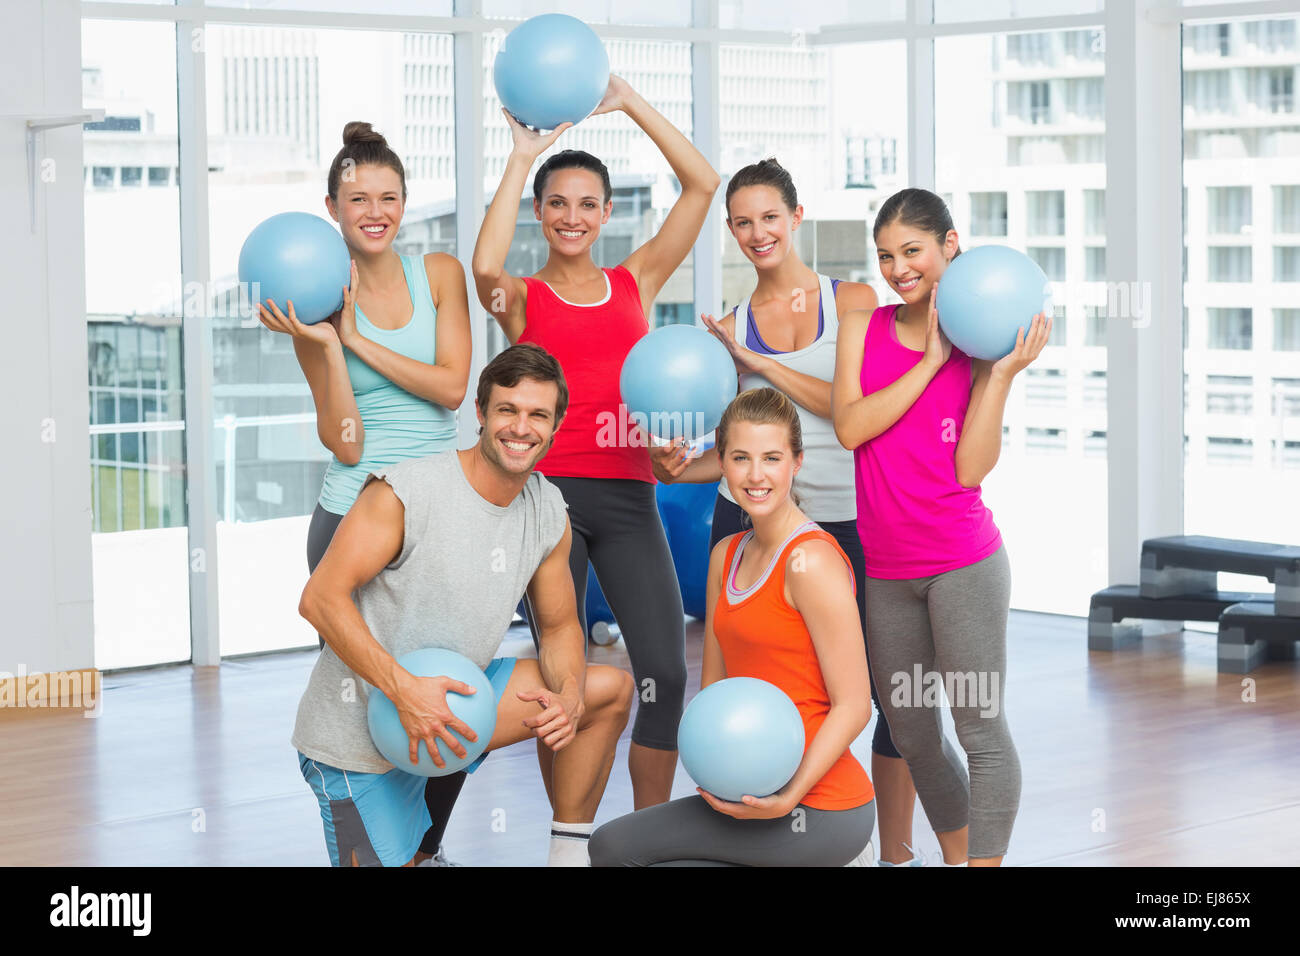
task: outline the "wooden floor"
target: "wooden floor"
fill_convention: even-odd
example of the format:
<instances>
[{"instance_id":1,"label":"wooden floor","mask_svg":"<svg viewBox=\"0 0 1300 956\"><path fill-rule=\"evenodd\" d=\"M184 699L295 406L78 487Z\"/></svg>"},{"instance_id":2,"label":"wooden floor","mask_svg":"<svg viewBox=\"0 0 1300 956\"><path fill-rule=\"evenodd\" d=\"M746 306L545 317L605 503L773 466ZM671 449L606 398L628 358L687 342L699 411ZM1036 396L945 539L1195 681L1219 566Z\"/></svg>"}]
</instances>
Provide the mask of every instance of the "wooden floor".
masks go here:
<instances>
[{"instance_id":1,"label":"wooden floor","mask_svg":"<svg viewBox=\"0 0 1300 956\"><path fill-rule=\"evenodd\" d=\"M1083 619L1013 612L1010 633L1007 713L1023 767L1022 803L1006 864L1091 866L1293 865L1300 838L1300 661L1270 663L1250 675L1255 700L1243 702L1243 678L1216 674L1214 635L1197 633L1147 638L1140 649L1115 653L1087 652ZM226 663L219 668L176 667L108 676L100 718L87 720L78 713L10 711L0 718L0 865L326 865L327 859L316 800L300 776L288 736L316 652L297 652ZM450 858L469 865L543 865L549 814L530 743L494 754L466 784L444 841ZM598 823L631 810L625 733ZM698 687L701 625L687 623L692 692ZM918 803L915 836L920 849L932 851L938 847ZM592 650L594 661L626 664L621 644ZM513 632L506 651L532 652L527 636ZM868 767L871 726L853 747ZM693 786L680 767L674 794L692 794Z\"/></svg>"}]
</instances>

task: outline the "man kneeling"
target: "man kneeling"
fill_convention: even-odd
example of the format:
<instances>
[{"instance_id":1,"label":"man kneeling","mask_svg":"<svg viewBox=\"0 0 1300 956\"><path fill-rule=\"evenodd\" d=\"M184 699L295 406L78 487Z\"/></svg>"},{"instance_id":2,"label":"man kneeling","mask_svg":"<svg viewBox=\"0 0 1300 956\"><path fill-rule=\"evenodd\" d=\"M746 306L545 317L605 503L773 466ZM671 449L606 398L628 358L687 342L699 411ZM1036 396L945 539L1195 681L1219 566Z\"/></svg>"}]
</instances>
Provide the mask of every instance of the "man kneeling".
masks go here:
<instances>
[{"instance_id":1,"label":"man kneeling","mask_svg":"<svg viewBox=\"0 0 1300 956\"><path fill-rule=\"evenodd\" d=\"M586 843L613 761L616 743L628 720L634 689L628 673L605 665L588 667L569 566L571 533L561 493L532 469L549 448L568 404L567 389L559 363L536 345L516 345L497 356L482 372L475 402L481 429L476 446L401 462L371 474L302 594L300 612L327 641L300 702L293 738L302 772L320 802L327 846L333 865L410 865L431 822L424 798L425 778L392 766L373 745L367 726L367 694L378 688L393 702L411 741L413 759L422 740L438 765L437 737L461 758L467 751L451 730L472 741L475 734L447 708L447 692L470 692L470 687L447 677L413 677L395 659L420 647L444 647L464 655L487 672L498 698L497 721L488 752L536 737L552 816L551 865L587 865ZM493 658L525 589L539 630L539 659Z\"/></svg>"}]
</instances>

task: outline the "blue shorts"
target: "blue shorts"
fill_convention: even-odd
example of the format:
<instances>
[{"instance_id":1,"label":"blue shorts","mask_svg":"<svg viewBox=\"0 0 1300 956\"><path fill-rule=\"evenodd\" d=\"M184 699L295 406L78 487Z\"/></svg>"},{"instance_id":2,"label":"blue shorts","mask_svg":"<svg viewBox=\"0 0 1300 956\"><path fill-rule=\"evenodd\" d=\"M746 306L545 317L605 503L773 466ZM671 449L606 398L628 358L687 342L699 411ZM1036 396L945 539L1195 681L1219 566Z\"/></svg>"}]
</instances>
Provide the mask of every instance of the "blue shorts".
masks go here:
<instances>
[{"instance_id":1,"label":"blue shorts","mask_svg":"<svg viewBox=\"0 0 1300 956\"><path fill-rule=\"evenodd\" d=\"M298 753L300 770L315 794L320 806L326 843L332 866L350 866L353 851L360 866L403 866L413 858L432 823L424 798L427 778L396 769L380 774L344 770L325 764ZM516 658L496 658L484 670L499 702L516 664ZM486 752L465 769L473 773L486 757Z\"/></svg>"}]
</instances>

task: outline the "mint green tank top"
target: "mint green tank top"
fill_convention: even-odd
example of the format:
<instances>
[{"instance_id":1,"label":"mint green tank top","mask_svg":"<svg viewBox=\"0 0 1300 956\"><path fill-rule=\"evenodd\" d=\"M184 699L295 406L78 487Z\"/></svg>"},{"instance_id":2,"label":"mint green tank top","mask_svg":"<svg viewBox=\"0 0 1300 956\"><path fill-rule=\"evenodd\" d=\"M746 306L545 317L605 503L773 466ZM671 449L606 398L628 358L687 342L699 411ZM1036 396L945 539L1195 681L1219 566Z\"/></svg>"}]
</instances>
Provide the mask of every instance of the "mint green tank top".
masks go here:
<instances>
[{"instance_id":1,"label":"mint green tank top","mask_svg":"<svg viewBox=\"0 0 1300 956\"><path fill-rule=\"evenodd\" d=\"M357 465L346 465L334 457L327 466L319 502L323 510L342 515L350 509L369 473L407 459L418 458L457 447L457 413L406 391L367 365L350 350L344 349L345 362L364 429L362 456ZM402 327L392 330L375 327L365 316L359 304L356 308L357 333L402 355L427 364L434 364L436 352L436 314L422 255L402 255L401 261L413 308L411 319Z\"/></svg>"}]
</instances>

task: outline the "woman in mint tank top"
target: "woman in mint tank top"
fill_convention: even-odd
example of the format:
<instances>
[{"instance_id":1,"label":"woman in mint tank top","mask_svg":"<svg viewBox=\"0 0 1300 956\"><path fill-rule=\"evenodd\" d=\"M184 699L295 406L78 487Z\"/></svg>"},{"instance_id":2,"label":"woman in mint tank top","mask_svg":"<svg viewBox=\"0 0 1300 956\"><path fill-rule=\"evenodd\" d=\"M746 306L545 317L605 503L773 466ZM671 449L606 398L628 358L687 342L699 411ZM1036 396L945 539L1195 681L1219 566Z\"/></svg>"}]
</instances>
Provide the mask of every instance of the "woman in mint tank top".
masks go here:
<instances>
[{"instance_id":1,"label":"woman in mint tank top","mask_svg":"<svg viewBox=\"0 0 1300 956\"><path fill-rule=\"evenodd\" d=\"M868 654L875 679L891 689L883 699L895 743L906 760L927 817L938 836L945 865L999 865L1007 850L1020 798L1021 770L1004 711L1007 619L1010 593L1009 561L993 516L981 500L980 484L999 459L1005 402L1014 376L1038 356L1050 335L1050 318L1028 315L1012 353L996 362L976 360L954 348L940 330L934 302L943 271L960 252L958 236L943 200L927 190L907 189L889 198L880 210L873 230L881 275L904 303L843 316L833 388L834 427L842 444L854 452L859 531L865 556ZM969 771L946 738L934 708L942 703L935 687L943 686Z\"/></svg>"},{"instance_id":2,"label":"woman in mint tank top","mask_svg":"<svg viewBox=\"0 0 1300 956\"><path fill-rule=\"evenodd\" d=\"M755 269L756 284L753 292L719 320L704 315L705 324L733 355L739 375L739 391L770 386L787 394L798 410L805 449L804 464L794 486L804 512L835 537L853 565L860 622L865 633L865 573L861 543L856 526L856 499L852 454L837 441L831 420L831 382L834 372L839 316L854 310L874 310L878 297L868 284L829 279L803 263L795 247L795 236L804 216L791 175L774 157L741 168L730 177L726 194L727 225L739 248ZM875 681L868 682L878 717L872 740L871 777L879 783L880 859L882 865L919 864L910 850L915 794L907 765L894 745ZM657 479L664 482L719 482L710 545L745 529L744 513L721 478L721 464L716 453L690 458L688 445L651 450Z\"/></svg>"},{"instance_id":3,"label":"woman in mint tank top","mask_svg":"<svg viewBox=\"0 0 1300 956\"><path fill-rule=\"evenodd\" d=\"M351 280L341 310L328 320L310 326L297 321L291 302L260 306L262 322L271 330L292 335L295 352L314 398L319 439L333 453L308 530L307 551L308 569L313 572L370 472L402 461L457 448L457 410L466 392L471 354L467 291L463 269L454 257L441 253L402 256L392 248L407 198L404 164L370 123L349 122L343 130L343 146L328 171L326 209L339 226L352 258ZM431 779L425 795L435 824L421 852L424 857L435 855L448 812L465 777L463 773Z\"/></svg>"}]
</instances>

